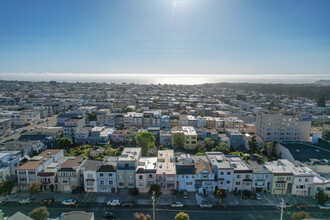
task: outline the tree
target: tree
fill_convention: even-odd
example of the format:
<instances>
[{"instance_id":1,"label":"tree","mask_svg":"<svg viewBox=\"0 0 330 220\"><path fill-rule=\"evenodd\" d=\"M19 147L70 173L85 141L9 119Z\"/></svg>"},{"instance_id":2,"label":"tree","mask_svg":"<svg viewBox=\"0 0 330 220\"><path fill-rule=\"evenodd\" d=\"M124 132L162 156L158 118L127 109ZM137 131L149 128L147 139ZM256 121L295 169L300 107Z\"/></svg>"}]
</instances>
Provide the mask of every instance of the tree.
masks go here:
<instances>
[{"instance_id":1,"label":"tree","mask_svg":"<svg viewBox=\"0 0 330 220\"><path fill-rule=\"evenodd\" d=\"M215 141L212 141L211 138L207 137L206 139L205 137L206 149L209 150L210 150L215 147Z\"/></svg>"},{"instance_id":2,"label":"tree","mask_svg":"<svg viewBox=\"0 0 330 220\"><path fill-rule=\"evenodd\" d=\"M321 97L320 95L317 101L317 106L320 107L325 107L325 96L322 95Z\"/></svg>"},{"instance_id":3,"label":"tree","mask_svg":"<svg viewBox=\"0 0 330 220\"><path fill-rule=\"evenodd\" d=\"M73 147L73 143L71 139L62 137L62 138L59 139L56 144L56 147L62 149L66 149L67 151L71 148Z\"/></svg>"},{"instance_id":4,"label":"tree","mask_svg":"<svg viewBox=\"0 0 330 220\"><path fill-rule=\"evenodd\" d=\"M161 186L157 184L153 184L150 186L149 193L148 191L149 195L153 196L151 195L153 195L153 191L155 191L155 197L157 198L161 196L162 194L160 187Z\"/></svg>"},{"instance_id":5,"label":"tree","mask_svg":"<svg viewBox=\"0 0 330 220\"><path fill-rule=\"evenodd\" d=\"M185 140L185 137L183 133L174 133L173 136L173 141L175 146L181 148L183 148Z\"/></svg>"},{"instance_id":6,"label":"tree","mask_svg":"<svg viewBox=\"0 0 330 220\"><path fill-rule=\"evenodd\" d=\"M236 97L237 100L241 100L246 101L247 100L246 96L242 95L243 94L238 94Z\"/></svg>"},{"instance_id":7,"label":"tree","mask_svg":"<svg viewBox=\"0 0 330 220\"><path fill-rule=\"evenodd\" d=\"M146 215L142 213L137 213L137 212L133 214L135 220L151 220L151 216L148 214Z\"/></svg>"},{"instance_id":8,"label":"tree","mask_svg":"<svg viewBox=\"0 0 330 220\"><path fill-rule=\"evenodd\" d=\"M257 159L258 164L264 164L265 162L264 158L261 156L260 155Z\"/></svg>"},{"instance_id":9,"label":"tree","mask_svg":"<svg viewBox=\"0 0 330 220\"><path fill-rule=\"evenodd\" d=\"M126 107L125 109L125 113L129 112L133 112L133 109L129 107Z\"/></svg>"},{"instance_id":10,"label":"tree","mask_svg":"<svg viewBox=\"0 0 330 220\"><path fill-rule=\"evenodd\" d=\"M329 198L327 194L325 194L323 189L320 189L316 195L315 196L316 199L320 205L324 205L329 199Z\"/></svg>"},{"instance_id":11,"label":"tree","mask_svg":"<svg viewBox=\"0 0 330 220\"><path fill-rule=\"evenodd\" d=\"M230 152L228 148L229 148L228 144L224 142L220 142L216 147L212 148L212 150L210 151L217 152L217 151L221 152L225 154L229 154Z\"/></svg>"},{"instance_id":12,"label":"tree","mask_svg":"<svg viewBox=\"0 0 330 220\"><path fill-rule=\"evenodd\" d=\"M229 153L229 155L239 155L246 163L248 158L244 155L244 153L243 152L236 151L234 152Z\"/></svg>"},{"instance_id":13,"label":"tree","mask_svg":"<svg viewBox=\"0 0 330 220\"><path fill-rule=\"evenodd\" d=\"M35 220L45 220L49 217L49 213L46 207L40 207L38 208L37 208L33 210L29 213L29 217L30 217Z\"/></svg>"},{"instance_id":14,"label":"tree","mask_svg":"<svg viewBox=\"0 0 330 220\"><path fill-rule=\"evenodd\" d=\"M219 189L214 192L215 197L219 199L219 203L221 203L221 200L227 197L226 191L223 189Z\"/></svg>"},{"instance_id":15,"label":"tree","mask_svg":"<svg viewBox=\"0 0 330 220\"><path fill-rule=\"evenodd\" d=\"M179 213L175 216L175 220L189 220L189 215L187 213L181 212Z\"/></svg>"},{"instance_id":16,"label":"tree","mask_svg":"<svg viewBox=\"0 0 330 220\"><path fill-rule=\"evenodd\" d=\"M291 215L291 219L293 220L297 220L310 219L311 217L309 213L302 211L300 212L296 212Z\"/></svg>"},{"instance_id":17,"label":"tree","mask_svg":"<svg viewBox=\"0 0 330 220\"><path fill-rule=\"evenodd\" d=\"M137 135L136 140L138 146L141 147L143 157L144 156L148 156L149 152L151 152L155 147L155 143L156 139L152 133L151 132L143 131Z\"/></svg>"},{"instance_id":18,"label":"tree","mask_svg":"<svg viewBox=\"0 0 330 220\"><path fill-rule=\"evenodd\" d=\"M324 131L322 135L323 139L324 139L328 141L330 141L330 130L325 130L327 131Z\"/></svg>"},{"instance_id":19,"label":"tree","mask_svg":"<svg viewBox=\"0 0 330 220\"><path fill-rule=\"evenodd\" d=\"M97 121L97 114L95 113L88 113L87 112L89 121Z\"/></svg>"},{"instance_id":20,"label":"tree","mask_svg":"<svg viewBox=\"0 0 330 220\"><path fill-rule=\"evenodd\" d=\"M251 138L252 139L248 141L248 145L250 154L258 153L259 152L259 148L258 143L256 139L256 136L254 136Z\"/></svg>"},{"instance_id":21,"label":"tree","mask_svg":"<svg viewBox=\"0 0 330 220\"><path fill-rule=\"evenodd\" d=\"M30 194L33 195L34 195L40 192L41 190L42 183L38 182L39 181L35 181L29 184L29 188L28 189Z\"/></svg>"}]
</instances>

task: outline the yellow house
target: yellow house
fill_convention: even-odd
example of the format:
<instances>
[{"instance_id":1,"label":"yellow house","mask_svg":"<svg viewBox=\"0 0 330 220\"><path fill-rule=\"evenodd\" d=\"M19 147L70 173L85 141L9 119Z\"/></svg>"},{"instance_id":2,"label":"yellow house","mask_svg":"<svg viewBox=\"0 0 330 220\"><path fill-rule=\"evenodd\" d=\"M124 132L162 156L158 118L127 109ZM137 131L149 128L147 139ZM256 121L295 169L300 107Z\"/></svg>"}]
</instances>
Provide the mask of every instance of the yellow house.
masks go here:
<instances>
[{"instance_id":1,"label":"yellow house","mask_svg":"<svg viewBox=\"0 0 330 220\"><path fill-rule=\"evenodd\" d=\"M184 133L185 139L184 145L184 149L191 150L195 149L196 148L197 140L197 134L193 127L191 126L183 126L182 128Z\"/></svg>"}]
</instances>

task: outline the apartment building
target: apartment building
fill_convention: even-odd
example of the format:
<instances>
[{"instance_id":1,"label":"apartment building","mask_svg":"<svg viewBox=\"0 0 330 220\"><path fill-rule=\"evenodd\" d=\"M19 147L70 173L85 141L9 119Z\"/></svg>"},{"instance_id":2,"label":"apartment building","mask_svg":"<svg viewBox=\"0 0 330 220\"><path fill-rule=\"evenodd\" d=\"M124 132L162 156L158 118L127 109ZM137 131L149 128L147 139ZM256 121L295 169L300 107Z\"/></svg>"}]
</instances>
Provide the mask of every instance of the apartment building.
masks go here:
<instances>
[{"instance_id":1,"label":"apartment building","mask_svg":"<svg viewBox=\"0 0 330 220\"><path fill-rule=\"evenodd\" d=\"M64 156L64 151L59 149L49 149L32 158L27 162L21 166L17 168L17 175L19 188L23 190L28 189L28 185L33 182L37 181L38 175L38 173L43 171L45 169L44 168L57 161Z\"/></svg>"},{"instance_id":2,"label":"apartment building","mask_svg":"<svg viewBox=\"0 0 330 220\"><path fill-rule=\"evenodd\" d=\"M29 125L38 123L40 120L40 112L38 111L30 111L27 110L23 111L6 111L0 112L0 119L11 119L12 124L16 126L18 126Z\"/></svg>"},{"instance_id":3,"label":"apartment building","mask_svg":"<svg viewBox=\"0 0 330 220\"><path fill-rule=\"evenodd\" d=\"M234 148L234 149L243 148L244 148L245 144L244 137L244 135L236 129L226 129L225 131L226 135L230 138L230 146Z\"/></svg>"},{"instance_id":4,"label":"apartment building","mask_svg":"<svg viewBox=\"0 0 330 220\"><path fill-rule=\"evenodd\" d=\"M97 171L103 163L102 161L94 160L86 160L85 164L81 167L81 172L83 175L83 183L85 192L98 192L97 173Z\"/></svg>"},{"instance_id":5,"label":"apartment building","mask_svg":"<svg viewBox=\"0 0 330 220\"><path fill-rule=\"evenodd\" d=\"M256 133L265 141L279 141L277 142L286 141L295 141L308 142L310 141L311 127L311 121L306 120L302 120L298 114L290 114L262 113L258 113L256 120Z\"/></svg>"},{"instance_id":6,"label":"apartment building","mask_svg":"<svg viewBox=\"0 0 330 220\"><path fill-rule=\"evenodd\" d=\"M195 182L196 180L195 186L197 191L201 194L205 194L214 192L215 187L217 183L215 180L215 175L210 164L206 161L208 159L202 160L204 159L200 159L196 161L195 162Z\"/></svg>"},{"instance_id":7,"label":"apartment building","mask_svg":"<svg viewBox=\"0 0 330 220\"><path fill-rule=\"evenodd\" d=\"M62 165L57 174L58 178L58 190L60 191L71 192L72 190L75 186L79 186L81 185L83 180L82 175L81 169L87 161L84 157L80 156L75 156L77 157L69 157Z\"/></svg>"},{"instance_id":8,"label":"apartment building","mask_svg":"<svg viewBox=\"0 0 330 220\"><path fill-rule=\"evenodd\" d=\"M157 184L159 184L161 188L161 191L165 194L171 194L174 189L175 191L176 187L176 174L175 159L174 150L162 150L158 151L157 163L156 178Z\"/></svg>"},{"instance_id":9,"label":"apartment building","mask_svg":"<svg viewBox=\"0 0 330 220\"><path fill-rule=\"evenodd\" d=\"M291 171L293 175L292 190L291 194L293 195L304 196L311 196L312 194L313 182L315 175L316 175L314 171L307 167L302 166L300 165L296 165L285 159L282 159L278 160L285 169Z\"/></svg>"},{"instance_id":10,"label":"apartment building","mask_svg":"<svg viewBox=\"0 0 330 220\"><path fill-rule=\"evenodd\" d=\"M225 155L221 152L206 152L206 156L208 160L211 163L212 169L215 175L215 179L217 187L219 188L227 190L231 192L233 190L234 174L234 169L229 162Z\"/></svg>"},{"instance_id":11,"label":"apartment building","mask_svg":"<svg viewBox=\"0 0 330 220\"><path fill-rule=\"evenodd\" d=\"M195 172L196 168L195 167L194 160L192 159L190 154L180 154L176 156L175 160L176 164L177 184L177 188L180 192L185 190L189 192L195 192L196 188L195 187L195 182L196 176Z\"/></svg>"},{"instance_id":12,"label":"apartment building","mask_svg":"<svg viewBox=\"0 0 330 220\"><path fill-rule=\"evenodd\" d=\"M160 131L159 144L165 146L171 146L172 142L172 135L170 131L166 130L162 130Z\"/></svg>"},{"instance_id":13,"label":"apartment building","mask_svg":"<svg viewBox=\"0 0 330 220\"><path fill-rule=\"evenodd\" d=\"M157 157L141 157L138 163L138 166L136 170L136 178L135 176L136 181L135 185L139 192L143 192L145 193L149 191L151 185L156 183L156 179L157 161Z\"/></svg>"},{"instance_id":14,"label":"apartment building","mask_svg":"<svg viewBox=\"0 0 330 220\"><path fill-rule=\"evenodd\" d=\"M109 114L110 114L110 110L108 109L101 109L97 111L97 125L105 125L106 123L106 115Z\"/></svg>"},{"instance_id":15,"label":"apartment building","mask_svg":"<svg viewBox=\"0 0 330 220\"><path fill-rule=\"evenodd\" d=\"M138 161L140 160L141 156L141 148L124 148L123 152L122 153L118 158L117 167L117 187L120 188L133 188L135 187L135 183L136 169L138 165Z\"/></svg>"},{"instance_id":16,"label":"apartment building","mask_svg":"<svg viewBox=\"0 0 330 220\"><path fill-rule=\"evenodd\" d=\"M271 192L272 176L272 172L271 172L262 164L260 164L255 161L249 161L249 165L253 173L252 190L256 192L270 193Z\"/></svg>"},{"instance_id":17,"label":"apartment building","mask_svg":"<svg viewBox=\"0 0 330 220\"><path fill-rule=\"evenodd\" d=\"M108 163L104 163L106 164L101 165L97 171L96 170L97 191L100 192L113 193L117 193L117 182L116 167L114 164Z\"/></svg>"},{"instance_id":18,"label":"apartment building","mask_svg":"<svg viewBox=\"0 0 330 220\"><path fill-rule=\"evenodd\" d=\"M3 118L5 119L0 119L0 137L9 133L10 133L11 129L11 119L7 119Z\"/></svg>"},{"instance_id":19,"label":"apartment building","mask_svg":"<svg viewBox=\"0 0 330 220\"><path fill-rule=\"evenodd\" d=\"M184 136L185 136L184 147L184 149L189 150L194 150L196 148L197 140L197 134L193 127L189 126L183 126L182 128Z\"/></svg>"},{"instance_id":20,"label":"apartment building","mask_svg":"<svg viewBox=\"0 0 330 220\"><path fill-rule=\"evenodd\" d=\"M272 194L283 195L290 195L292 191L293 178L293 174L291 170L287 169L285 165L280 160L277 161L265 162L265 167L270 171L271 171L273 176L272 177L271 192Z\"/></svg>"},{"instance_id":21,"label":"apartment building","mask_svg":"<svg viewBox=\"0 0 330 220\"><path fill-rule=\"evenodd\" d=\"M74 141L74 139L75 133L81 129L85 126L85 119L82 117L73 117L75 118L66 119L68 120L64 121L63 133L63 137L68 138Z\"/></svg>"},{"instance_id":22,"label":"apartment building","mask_svg":"<svg viewBox=\"0 0 330 220\"><path fill-rule=\"evenodd\" d=\"M253 172L247 164L240 156L236 155L227 155L228 163L229 161L230 165L234 170L233 186L233 190L237 191L244 190L252 190L252 184Z\"/></svg>"}]
</instances>

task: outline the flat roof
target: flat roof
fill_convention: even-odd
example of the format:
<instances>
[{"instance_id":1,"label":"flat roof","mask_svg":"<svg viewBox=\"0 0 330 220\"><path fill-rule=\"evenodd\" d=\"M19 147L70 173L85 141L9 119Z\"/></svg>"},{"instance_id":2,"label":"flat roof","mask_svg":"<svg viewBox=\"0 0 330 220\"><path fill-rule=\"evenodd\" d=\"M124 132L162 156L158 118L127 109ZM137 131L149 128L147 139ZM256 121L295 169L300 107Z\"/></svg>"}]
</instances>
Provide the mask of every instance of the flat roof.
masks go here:
<instances>
[{"instance_id":1,"label":"flat roof","mask_svg":"<svg viewBox=\"0 0 330 220\"><path fill-rule=\"evenodd\" d=\"M176 174L175 164L174 160L175 160L174 150L160 150L159 152L158 150L157 165L157 170L156 174Z\"/></svg>"},{"instance_id":2,"label":"flat roof","mask_svg":"<svg viewBox=\"0 0 330 220\"><path fill-rule=\"evenodd\" d=\"M118 158L118 161L136 161L138 159L141 152L141 148L135 147L137 148L124 148L124 149L121 154Z\"/></svg>"}]
</instances>

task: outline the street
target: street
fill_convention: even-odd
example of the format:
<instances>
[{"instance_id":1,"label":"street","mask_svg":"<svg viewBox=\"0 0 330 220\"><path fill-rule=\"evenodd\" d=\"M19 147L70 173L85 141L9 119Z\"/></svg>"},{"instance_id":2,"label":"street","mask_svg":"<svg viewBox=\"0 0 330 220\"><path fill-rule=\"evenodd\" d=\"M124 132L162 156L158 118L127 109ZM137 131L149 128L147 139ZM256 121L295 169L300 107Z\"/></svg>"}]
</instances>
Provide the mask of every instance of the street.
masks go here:
<instances>
[{"instance_id":1,"label":"street","mask_svg":"<svg viewBox=\"0 0 330 220\"><path fill-rule=\"evenodd\" d=\"M216 207L209 209L201 209L195 206L187 206L183 208L175 209L168 206L157 207L156 216L156 220L161 220L174 219L175 215L180 212L187 212L191 220L198 219L239 219L243 220L247 219L260 220L258 219L276 220L280 218L280 210L269 206L238 206ZM102 219L102 217L105 211L110 211L114 213L118 219L133 219L133 214L136 212L152 215L152 206L144 206L140 205L132 208L112 207L108 207L104 204L79 204L75 206L64 206L59 203L55 203L55 204L47 206L51 218L59 217L63 212L76 211L80 210L88 212L94 212L96 220ZM30 204L23 205L19 205L15 202L8 202L1 204L1 208L6 216L11 215L19 211L28 215L33 209L42 206L38 203L34 202ZM306 211L310 213L313 218L330 219L330 211L320 209L315 207L316 208L310 208ZM284 211L284 219L289 220L292 213L300 211L295 208Z\"/></svg>"}]
</instances>

